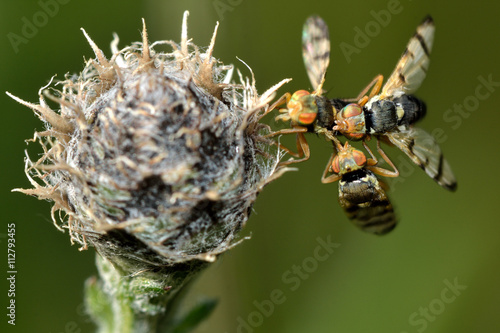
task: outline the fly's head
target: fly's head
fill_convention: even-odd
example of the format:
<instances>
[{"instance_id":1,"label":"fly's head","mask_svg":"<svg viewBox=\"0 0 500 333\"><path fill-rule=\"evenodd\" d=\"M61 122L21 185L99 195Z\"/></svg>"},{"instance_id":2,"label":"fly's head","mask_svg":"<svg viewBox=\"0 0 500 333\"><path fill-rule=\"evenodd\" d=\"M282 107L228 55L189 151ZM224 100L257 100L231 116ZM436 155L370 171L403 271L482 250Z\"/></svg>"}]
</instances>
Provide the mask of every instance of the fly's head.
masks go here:
<instances>
[{"instance_id":1,"label":"fly's head","mask_svg":"<svg viewBox=\"0 0 500 333\"><path fill-rule=\"evenodd\" d=\"M342 175L361 169L366 165L367 161L366 157L363 152L351 146L346 142L344 146L338 147L338 153L333 160L331 165L332 171L340 175Z\"/></svg>"},{"instance_id":2,"label":"fly's head","mask_svg":"<svg viewBox=\"0 0 500 333\"><path fill-rule=\"evenodd\" d=\"M359 104L352 103L345 106L341 111L337 113L336 118L336 124L332 129L338 131L349 139L353 140L357 140L362 139L365 135L366 131L365 122L365 116L362 108Z\"/></svg>"},{"instance_id":3,"label":"fly's head","mask_svg":"<svg viewBox=\"0 0 500 333\"><path fill-rule=\"evenodd\" d=\"M299 90L294 93L287 102L287 108L279 109L282 114L276 117L276 120L291 121L292 125L304 126L308 126L314 123L317 117L318 111L318 107L316 103L316 96L304 90Z\"/></svg>"}]
</instances>

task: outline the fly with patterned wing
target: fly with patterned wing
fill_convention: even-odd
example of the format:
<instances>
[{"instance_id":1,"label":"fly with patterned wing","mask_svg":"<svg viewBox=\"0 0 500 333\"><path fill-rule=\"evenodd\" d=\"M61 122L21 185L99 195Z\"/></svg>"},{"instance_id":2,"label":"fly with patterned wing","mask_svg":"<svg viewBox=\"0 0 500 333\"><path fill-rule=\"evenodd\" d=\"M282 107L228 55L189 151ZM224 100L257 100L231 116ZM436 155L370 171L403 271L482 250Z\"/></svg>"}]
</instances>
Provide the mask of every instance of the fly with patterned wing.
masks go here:
<instances>
[{"instance_id":1,"label":"fly with patterned wing","mask_svg":"<svg viewBox=\"0 0 500 333\"><path fill-rule=\"evenodd\" d=\"M330 42L327 24L318 16L311 16L306 21L303 27L302 38L302 50L305 67L314 91L310 93L305 90L299 90L292 94L286 93L271 106L266 114L281 105L286 103L286 108L279 109L280 114L275 120L290 121L291 128L274 132L267 136L270 137L285 134L297 134L297 154L281 144L280 147L295 158L282 162L282 165L301 162L306 160L310 157L309 146L303 133L309 132L324 135L328 140L332 140L334 136L333 128L337 112L349 103L341 99L328 99L322 95L324 91L322 90L330 60Z\"/></svg>"},{"instance_id":2,"label":"fly with patterned wing","mask_svg":"<svg viewBox=\"0 0 500 333\"><path fill-rule=\"evenodd\" d=\"M383 76L379 75L365 88L357 98L358 102L347 105L337 114L336 123L333 129L339 132L351 140L365 139L372 135L382 139L386 138L409 156L412 161L420 167L443 188L454 191L457 185L455 177L448 163L444 158L441 149L433 137L421 129L413 128L414 123L423 118L426 112L426 106L424 102L412 95L421 85L426 75L430 61L429 57L433 44L435 28L432 18L428 16L423 20L410 40L403 54L394 70L381 90ZM372 90L368 96L364 96L372 86Z\"/></svg>"}]
</instances>

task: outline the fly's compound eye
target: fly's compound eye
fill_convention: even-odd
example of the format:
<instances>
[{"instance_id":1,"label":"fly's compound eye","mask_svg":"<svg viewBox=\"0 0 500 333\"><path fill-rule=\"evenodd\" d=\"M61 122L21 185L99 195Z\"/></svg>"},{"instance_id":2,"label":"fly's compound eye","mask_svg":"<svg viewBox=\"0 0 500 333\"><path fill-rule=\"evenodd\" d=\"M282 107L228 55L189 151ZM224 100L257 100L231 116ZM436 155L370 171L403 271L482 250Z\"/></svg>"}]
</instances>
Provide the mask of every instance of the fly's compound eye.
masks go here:
<instances>
[{"instance_id":1,"label":"fly's compound eye","mask_svg":"<svg viewBox=\"0 0 500 333\"><path fill-rule=\"evenodd\" d=\"M287 105L289 112L290 117L293 123L295 124L307 126L312 124L316 119L318 111L318 108L316 103L315 96L304 90L299 90L294 93L291 98Z\"/></svg>"},{"instance_id":2,"label":"fly's compound eye","mask_svg":"<svg viewBox=\"0 0 500 333\"><path fill-rule=\"evenodd\" d=\"M311 95L310 94L308 91L304 90L298 90L292 95L291 100L295 101L299 101L303 96Z\"/></svg>"},{"instance_id":3,"label":"fly's compound eye","mask_svg":"<svg viewBox=\"0 0 500 333\"><path fill-rule=\"evenodd\" d=\"M336 120L336 126L333 127L334 130L338 130L348 138L352 140L358 140L364 137L366 132L365 121L365 116L362 107L357 104L352 103L345 106L340 112Z\"/></svg>"},{"instance_id":4,"label":"fly's compound eye","mask_svg":"<svg viewBox=\"0 0 500 333\"><path fill-rule=\"evenodd\" d=\"M344 107L341 111L341 115L344 119L357 116L361 114L363 111L361 107L357 104L351 103Z\"/></svg>"},{"instance_id":5,"label":"fly's compound eye","mask_svg":"<svg viewBox=\"0 0 500 333\"><path fill-rule=\"evenodd\" d=\"M333 172L337 174L339 174L340 170L339 163L339 158L337 154L332 162L332 163L331 167Z\"/></svg>"},{"instance_id":6,"label":"fly's compound eye","mask_svg":"<svg viewBox=\"0 0 500 333\"><path fill-rule=\"evenodd\" d=\"M357 150L353 150L352 153L353 158L355 162L358 166L364 166L366 163L367 162L366 157L361 151Z\"/></svg>"}]
</instances>

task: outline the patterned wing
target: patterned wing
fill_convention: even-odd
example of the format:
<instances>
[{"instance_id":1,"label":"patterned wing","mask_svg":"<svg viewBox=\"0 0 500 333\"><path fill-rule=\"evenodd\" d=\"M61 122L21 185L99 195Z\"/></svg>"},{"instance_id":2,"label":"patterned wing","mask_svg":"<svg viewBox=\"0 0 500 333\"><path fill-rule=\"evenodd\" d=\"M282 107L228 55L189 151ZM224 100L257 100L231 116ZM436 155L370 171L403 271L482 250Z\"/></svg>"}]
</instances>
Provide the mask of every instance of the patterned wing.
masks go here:
<instances>
[{"instance_id":1,"label":"patterned wing","mask_svg":"<svg viewBox=\"0 0 500 333\"><path fill-rule=\"evenodd\" d=\"M455 192L457 185L456 179L452 171L450 166L444 157L440 147L433 137L429 133L419 128L411 127L401 132L387 133L386 135L388 139L408 156L415 164L419 166L432 178L440 185L446 189Z\"/></svg>"},{"instance_id":2,"label":"patterned wing","mask_svg":"<svg viewBox=\"0 0 500 333\"><path fill-rule=\"evenodd\" d=\"M325 78L326 72L330 59L330 42L328 28L327 24L318 16L311 16L306 21L303 27L302 40L302 50L304 63L312 86L315 90L316 94L322 94L322 86Z\"/></svg>"},{"instance_id":3,"label":"patterned wing","mask_svg":"<svg viewBox=\"0 0 500 333\"><path fill-rule=\"evenodd\" d=\"M383 99L389 96L398 96L402 94L412 94L419 88L425 77L430 61L429 56L433 44L435 28L432 18L428 15L424 20L417 28L415 35L411 38L402 56L393 72L384 86L381 95Z\"/></svg>"}]
</instances>

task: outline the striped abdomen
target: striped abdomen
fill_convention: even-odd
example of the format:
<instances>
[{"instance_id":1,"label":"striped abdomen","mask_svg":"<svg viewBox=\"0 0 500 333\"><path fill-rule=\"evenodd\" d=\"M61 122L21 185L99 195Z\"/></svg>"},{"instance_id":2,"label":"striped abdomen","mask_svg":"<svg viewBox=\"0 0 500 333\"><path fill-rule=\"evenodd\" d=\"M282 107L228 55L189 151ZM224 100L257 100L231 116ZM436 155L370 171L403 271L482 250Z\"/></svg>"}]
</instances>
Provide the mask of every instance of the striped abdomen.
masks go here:
<instances>
[{"instance_id":1,"label":"striped abdomen","mask_svg":"<svg viewBox=\"0 0 500 333\"><path fill-rule=\"evenodd\" d=\"M369 170L363 168L358 170L345 174L339 182L339 200L347 215L355 225L367 232L382 235L387 233L394 229L397 223L393 208L385 192L382 188L376 176Z\"/></svg>"},{"instance_id":2,"label":"striped abdomen","mask_svg":"<svg viewBox=\"0 0 500 333\"><path fill-rule=\"evenodd\" d=\"M404 112L402 117L398 120L398 126L404 125L408 126L413 124L424 117L426 113L426 104L421 100L411 95L403 95L399 97L392 100L396 105L397 108L401 108Z\"/></svg>"}]
</instances>

